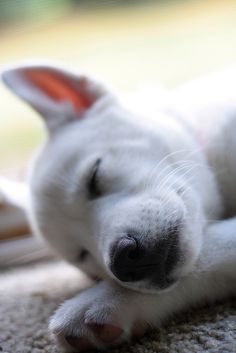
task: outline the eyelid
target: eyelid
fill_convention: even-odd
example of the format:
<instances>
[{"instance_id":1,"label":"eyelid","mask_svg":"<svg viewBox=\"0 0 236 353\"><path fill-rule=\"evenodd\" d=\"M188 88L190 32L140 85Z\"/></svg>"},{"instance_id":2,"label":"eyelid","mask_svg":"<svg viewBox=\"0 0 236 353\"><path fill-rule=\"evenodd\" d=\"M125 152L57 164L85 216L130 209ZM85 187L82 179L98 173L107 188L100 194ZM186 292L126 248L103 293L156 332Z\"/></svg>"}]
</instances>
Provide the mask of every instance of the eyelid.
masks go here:
<instances>
[{"instance_id":1,"label":"eyelid","mask_svg":"<svg viewBox=\"0 0 236 353\"><path fill-rule=\"evenodd\" d=\"M96 171L97 171L99 166L101 162L101 158L98 158L93 166L91 175L93 176Z\"/></svg>"},{"instance_id":2,"label":"eyelid","mask_svg":"<svg viewBox=\"0 0 236 353\"><path fill-rule=\"evenodd\" d=\"M97 171L98 173L99 166L101 162L101 158L98 158L93 166L93 167L90 173L90 177L88 183L88 190L91 198L97 197L96 196L97 193L98 195L98 190L97 192L96 187L97 179L96 181L97 175Z\"/></svg>"}]
</instances>

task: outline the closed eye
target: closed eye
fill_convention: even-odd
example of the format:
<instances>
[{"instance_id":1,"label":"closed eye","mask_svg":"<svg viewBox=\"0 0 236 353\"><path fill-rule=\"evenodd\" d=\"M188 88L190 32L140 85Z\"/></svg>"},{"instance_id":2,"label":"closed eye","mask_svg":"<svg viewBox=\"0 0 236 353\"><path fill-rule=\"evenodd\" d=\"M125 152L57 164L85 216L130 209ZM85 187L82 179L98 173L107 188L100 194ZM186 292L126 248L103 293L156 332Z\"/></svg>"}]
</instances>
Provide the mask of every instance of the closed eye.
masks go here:
<instances>
[{"instance_id":1,"label":"closed eye","mask_svg":"<svg viewBox=\"0 0 236 353\"><path fill-rule=\"evenodd\" d=\"M102 192L101 193L101 189L99 185L99 174L98 176L99 169L101 162L101 158L97 159L92 169L89 180L87 186L88 191L90 200L91 199L94 199L100 197Z\"/></svg>"}]
</instances>

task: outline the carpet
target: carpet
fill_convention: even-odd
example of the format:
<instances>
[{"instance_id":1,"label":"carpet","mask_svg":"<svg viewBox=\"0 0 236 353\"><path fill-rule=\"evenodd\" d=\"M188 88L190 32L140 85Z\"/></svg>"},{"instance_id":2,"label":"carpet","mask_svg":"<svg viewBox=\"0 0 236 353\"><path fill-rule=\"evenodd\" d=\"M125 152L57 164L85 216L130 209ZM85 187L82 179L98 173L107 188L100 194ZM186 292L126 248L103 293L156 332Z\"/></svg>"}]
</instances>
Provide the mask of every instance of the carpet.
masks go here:
<instances>
[{"instance_id":1,"label":"carpet","mask_svg":"<svg viewBox=\"0 0 236 353\"><path fill-rule=\"evenodd\" d=\"M0 272L0 351L6 353L60 353L47 329L48 319L53 312L62 301L78 292L90 284L84 275L64 262L54 261L20 267ZM109 351L115 353L179 353L200 352L221 353L236 352L236 300L229 300L210 307L199 308L182 313L169 319L161 329L157 329L138 341L130 342L123 346Z\"/></svg>"}]
</instances>

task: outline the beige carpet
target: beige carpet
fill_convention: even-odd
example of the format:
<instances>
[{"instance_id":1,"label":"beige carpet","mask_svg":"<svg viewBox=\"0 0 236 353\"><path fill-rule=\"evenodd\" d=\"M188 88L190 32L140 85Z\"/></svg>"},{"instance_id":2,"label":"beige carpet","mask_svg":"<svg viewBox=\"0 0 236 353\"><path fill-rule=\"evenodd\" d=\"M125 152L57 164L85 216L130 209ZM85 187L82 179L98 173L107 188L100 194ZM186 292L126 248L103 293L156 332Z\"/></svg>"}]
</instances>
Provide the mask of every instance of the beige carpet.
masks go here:
<instances>
[{"instance_id":1,"label":"beige carpet","mask_svg":"<svg viewBox=\"0 0 236 353\"><path fill-rule=\"evenodd\" d=\"M66 264L59 262L51 262L5 271L0 274L0 351L6 353L60 353L47 331L48 318L61 301L75 293L88 283L81 273ZM236 301L229 301L209 308L196 309L180 315L169 320L162 329L153 332L136 342L130 343L111 352L130 353L173 353L206 352L217 353L236 352Z\"/></svg>"}]
</instances>

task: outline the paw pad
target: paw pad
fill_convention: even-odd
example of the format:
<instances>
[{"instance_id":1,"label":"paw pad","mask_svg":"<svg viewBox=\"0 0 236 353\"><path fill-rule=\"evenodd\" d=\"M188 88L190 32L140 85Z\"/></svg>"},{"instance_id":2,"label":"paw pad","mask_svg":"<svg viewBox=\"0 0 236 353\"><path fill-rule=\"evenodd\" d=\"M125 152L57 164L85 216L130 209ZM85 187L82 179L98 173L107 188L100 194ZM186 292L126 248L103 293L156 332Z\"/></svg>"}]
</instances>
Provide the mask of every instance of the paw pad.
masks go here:
<instances>
[{"instance_id":1,"label":"paw pad","mask_svg":"<svg viewBox=\"0 0 236 353\"><path fill-rule=\"evenodd\" d=\"M98 324L95 322L90 321L85 323L87 327L93 335L96 341L101 344L105 344L104 345L113 343L115 341L122 335L123 331L122 329L116 326L108 324ZM67 335L63 337L67 344L78 352L82 352L96 348L96 346L88 339L84 337L75 336L71 335Z\"/></svg>"}]
</instances>

